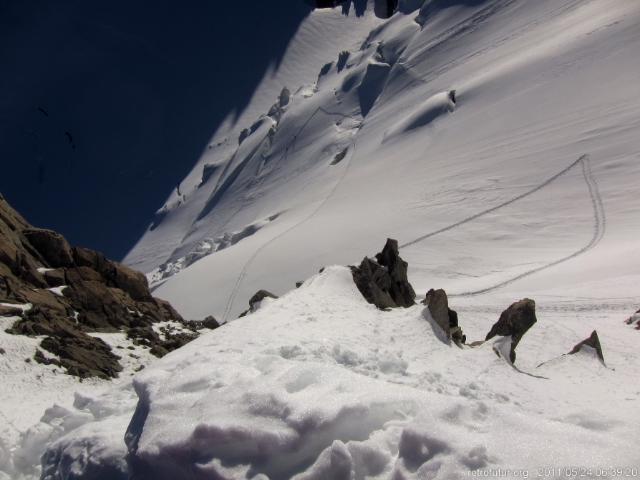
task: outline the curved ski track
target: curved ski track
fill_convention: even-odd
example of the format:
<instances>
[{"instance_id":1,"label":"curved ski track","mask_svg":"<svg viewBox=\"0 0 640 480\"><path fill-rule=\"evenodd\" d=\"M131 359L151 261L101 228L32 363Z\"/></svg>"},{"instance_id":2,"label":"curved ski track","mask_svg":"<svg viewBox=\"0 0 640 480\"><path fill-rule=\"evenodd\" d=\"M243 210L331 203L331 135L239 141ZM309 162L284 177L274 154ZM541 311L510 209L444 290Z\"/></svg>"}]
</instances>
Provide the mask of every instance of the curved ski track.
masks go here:
<instances>
[{"instance_id":1,"label":"curved ski track","mask_svg":"<svg viewBox=\"0 0 640 480\"><path fill-rule=\"evenodd\" d=\"M586 245L574 252L566 256L541 266L526 271L506 280L482 289L454 294L450 294L451 297L472 296L490 292L574 258L594 248L604 236L606 228L606 216L604 206L597 183L591 170L590 157L584 154L564 169L533 188L494 207L487 209L441 229L428 233L401 245L402 249L442 233L449 231L514 203L537 192L571 170L579 164L581 165L583 176L589 192L593 209L594 224L592 237Z\"/></svg>"}]
</instances>

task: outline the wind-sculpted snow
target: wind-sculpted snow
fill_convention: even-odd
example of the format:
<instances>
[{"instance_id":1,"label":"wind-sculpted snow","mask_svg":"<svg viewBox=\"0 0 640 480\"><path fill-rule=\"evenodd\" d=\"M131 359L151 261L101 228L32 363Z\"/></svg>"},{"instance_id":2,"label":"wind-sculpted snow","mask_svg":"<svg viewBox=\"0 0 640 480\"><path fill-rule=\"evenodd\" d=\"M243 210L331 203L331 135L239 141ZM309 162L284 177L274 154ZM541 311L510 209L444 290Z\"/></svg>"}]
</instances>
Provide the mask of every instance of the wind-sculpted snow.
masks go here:
<instances>
[{"instance_id":1,"label":"wind-sculpted snow","mask_svg":"<svg viewBox=\"0 0 640 480\"><path fill-rule=\"evenodd\" d=\"M625 420L633 411L634 386L623 381L638 368L624 359L635 348L622 323L605 337L618 351L607 350L616 369L608 369L587 355L570 355L537 369L536 365L564 350L600 319L596 316L578 318L571 314L540 315L540 321L519 344L519 370L494 354L509 343L505 336L476 348L460 348L441 342L423 317L422 306L383 312L365 302L352 282L349 268L329 267L290 293L261 307L257 312L203 336L142 372L132 381L137 397L131 388L121 388L94 399L76 402L76 410L60 416L67 434L49 446L43 460L44 478L237 479L334 479L377 478L382 479L465 478L472 470L496 468L527 469L532 475L552 457L572 465L632 464L635 458L634 426ZM471 339L481 339L498 314L462 308L462 319ZM614 384L620 390L614 398L608 393Z\"/></svg>"},{"instance_id":2,"label":"wind-sculpted snow","mask_svg":"<svg viewBox=\"0 0 640 480\"><path fill-rule=\"evenodd\" d=\"M252 293L264 287L279 295L326 264L346 264L375 251L381 240L391 235L407 246L405 256L414 267L412 282L422 290L435 282L449 292L484 296L498 290L507 297L538 292L552 295L556 277L590 268L589 278L600 279L600 267L614 260L619 272L628 271L627 254L633 245L640 207L637 199L616 192L630 191L638 181L638 135L640 104L637 86L638 64L627 61L640 46L640 36L634 27L640 19L640 7L635 2L554 0L440 0L427 2L399 1L399 10L390 20L377 19L370 8L360 18L342 14L341 9L315 11L304 24L284 60L276 81L269 77L238 122L216 133L199 164L163 208L160 220L131 253L128 260L146 270L178 263L205 242L240 230L279 212L285 212L264 228L224 249L202 257L161 284L155 293L170 300L185 316L197 318L212 314L229 320L240 314ZM321 48L330 33L336 39L330 50Z\"/></svg>"},{"instance_id":3,"label":"wind-sculpted snow","mask_svg":"<svg viewBox=\"0 0 640 480\"><path fill-rule=\"evenodd\" d=\"M454 91L449 92L442 92L431 97L425 101L398 123L390 128L385 134L384 141L417 128L425 126L429 124L439 117L455 109Z\"/></svg>"}]
</instances>

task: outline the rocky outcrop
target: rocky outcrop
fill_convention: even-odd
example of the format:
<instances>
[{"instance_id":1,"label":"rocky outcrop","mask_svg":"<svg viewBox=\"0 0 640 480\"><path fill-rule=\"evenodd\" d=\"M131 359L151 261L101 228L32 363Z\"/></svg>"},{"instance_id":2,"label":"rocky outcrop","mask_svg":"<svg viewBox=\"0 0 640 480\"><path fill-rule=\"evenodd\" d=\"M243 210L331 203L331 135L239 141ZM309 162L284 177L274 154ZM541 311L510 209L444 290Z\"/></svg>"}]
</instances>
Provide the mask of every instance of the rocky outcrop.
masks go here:
<instances>
[{"instance_id":1,"label":"rocky outcrop","mask_svg":"<svg viewBox=\"0 0 640 480\"><path fill-rule=\"evenodd\" d=\"M266 297L267 298L277 299L279 297L274 294L266 290L261 289L253 295L249 301L250 309L253 311L259 307L259 303L263 301Z\"/></svg>"},{"instance_id":2,"label":"rocky outcrop","mask_svg":"<svg viewBox=\"0 0 640 480\"><path fill-rule=\"evenodd\" d=\"M601 362L604 364L604 358L600 341L596 330L594 330L588 338L576 344L573 348L568 354L572 355L584 350L584 347L589 347L595 350L596 353Z\"/></svg>"},{"instance_id":3,"label":"rocky outcrop","mask_svg":"<svg viewBox=\"0 0 640 480\"><path fill-rule=\"evenodd\" d=\"M38 252L49 266L56 268L61 267L69 267L74 264L72 252L70 246L64 237L58 233L51 230L33 228L23 229L22 233L28 241Z\"/></svg>"},{"instance_id":4,"label":"rocky outcrop","mask_svg":"<svg viewBox=\"0 0 640 480\"><path fill-rule=\"evenodd\" d=\"M448 298L445 291L442 289L435 290L431 288L427 293L423 302L427 307L431 316L435 322L441 329L447 339L454 341L459 346L466 342L466 337L459 325L457 312L449 308L448 302Z\"/></svg>"},{"instance_id":5,"label":"rocky outcrop","mask_svg":"<svg viewBox=\"0 0 640 480\"><path fill-rule=\"evenodd\" d=\"M45 336L40 347L55 356L55 360L40 354L35 361L57 364L76 376L110 378L116 376L121 369L118 358L102 340L88 334L94 332L125 332L135 342L147 346L156 356L161 356L198 336L197 329L206 327L187 322L165 301L152 297L145 275L126 266L108 259L100 253L86 248L72 247L62 235L50 230L34 228L0 196L0 303L13 305L0 308L0 315L20 317L8 331L14 334L33 336ZM152 328L159 322L171 322L182 327L179 332L168 331L158 334ZM19 307L31 303L31 308Z\"/></svg>"},{"instance_id":6,"label":"rocky outcrop","mask_svg":"<svg viewBox=\"0 0 640 480\"><path fill-rule=\"evenodd\" d=\"M489 340L497 335L502 336L511 336L510 358L511 362L515 364L516 355L515 350L519 342L527 331L537 322L535 311L535 302L530 299L526 298L512 304L509 308L502 312L499 319L492 327L487 335L485 340Z\"/></svg>"},{"instance_id":7,"label":"rocky outcrop","mask_svg":"<svg viewBox=\"0 0 640 480\"><path fill-rule=\"evenodd\" d=\"M640 330L640 310L638 310L638 311L627 319L625 323L629 325L635 325L636 330Z\"/></svg>"},{"instance_id":8,"label":"rocky outcrop","mask_svg":"<svg viewBox=\"0 0 640 480\"><path fill-rule=\"evenodd\" d=\"M375 260L365 257L359 266L351 266L353 279L357 287L367 301L381 309L400 307L408 307L414 305L416 294L407 277L408 264L399 255L397 240L388 239L382 251L376 255Z\"/></svg>"},{"instance_id":9,"label":"rocky outcrop","mask_svg":"<svg viewBox=\"0 0 640 480\"><path fill-rule=\"evenodd\" d=\"M398 8L398 0L375 0L373 3L374 12L377 17L382 18L390 18ZM306 0L308 4L312 5L316 8L334 8L342 4L347 4L347 8L351 0Z\"/></svg>"},{"instance_id":10,"label":"rocky outcrop","mask_svg":"<svg viewBox=\"0 0 640 480\"><path fill-rule=\"evenodd\" d=\"M345 2L347 0L311 0L307 3L310 3L316 7L314 8L332 8Z\"/></svg>"},{"instance_id":11,"label":"rocky outcrop","mask_svg":"<svg viewBox=\"0 0 640 480\"><path fill-rule=\"evenodd\" d=\"M394 14L398 7L398 0L376 0L374 3L374 12L377 17L382 18L390 18Z\"/></svg>"},{"instance_id":12,"label":"rocky outcrop","mask_svg":"<svg viewBox=\"0 0 640 480\"><path fill-rule=\"evenodd\" d=\"M47 360L42 356L35 359L42 363L54 363L64 368L68 373L82 378L95 376L106 379L116 377L122 369L118 361L120 357L114 354L108 345L103 341L80 332L67 322L56 323L51 334L42 340L41 347L45 350L58 357L58 360Z\"/></svg>"},{"instance_id":13,"label":"rocky outcrop","mask_svg":"<svg viewBox=\"0 0 640 480\"><path fill-rule=\"evenodd\" d=\"M238 318L244 317L245 316L256 311L260 308L260 303L266 298L276 299L279 297L274 294L266 290L261 289L252 296L249 301L249 309L241 313Z\"/></svg>"}]
</instances>

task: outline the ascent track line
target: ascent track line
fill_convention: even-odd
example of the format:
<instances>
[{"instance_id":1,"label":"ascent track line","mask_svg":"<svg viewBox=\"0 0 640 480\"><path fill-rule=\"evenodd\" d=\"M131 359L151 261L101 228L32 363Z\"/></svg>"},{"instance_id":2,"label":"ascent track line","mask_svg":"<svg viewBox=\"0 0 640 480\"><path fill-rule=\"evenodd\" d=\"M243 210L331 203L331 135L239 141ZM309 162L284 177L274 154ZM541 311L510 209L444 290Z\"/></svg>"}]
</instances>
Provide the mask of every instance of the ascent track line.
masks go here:
<instances>
[{"instance_id":1,"label":"ascent track line","mask_svg":"<svg viewBox=\"0 0 640 480\"><path fill-rule=\"evenodd\" d=\"M488 287L477 290L451 294L450 297L457 297L481 295L498 289L529 276L572 259L594 248L602 239L606 230L606 215L603 202L595 179L592 173L589 156L584 154L564 169L533 188L496 206L480 212L448 226L421 236L401 245L402 248L409 247L429 238L456 228L512 204L541 190L578 165L582 166L582 173L589 192L593 210L594 225L592 238L585 246L566 256L541 266L526 271L511 278Z\"/></svg>"},{"instance_id":2,"label":"ascent track line","mask_svg":"<svg viewBox=\"0 0 640 480\"><path fill-rule=\"evenodd\" d=\"M347 160L345 168L329 193L313 211L307 216L301 220L258 247L245 263L240 273L237 278L224 310L223 319L226 322L233 308L234 303L243 281L251 264L264 249L290 232L308 221L316 215L320 211L333 195L345 177L349 169L352 160L356 152L355 133L351 139L352 145L351 154ZM328 111L321 107L318 107L297 132L289 146L285 149L284 158L288 156L290 148L295 146L298 136L310 122L315 115L320 112L330 116L336 115L345 118L354 118L340 113Z\"/></svg>"}]
</instances>

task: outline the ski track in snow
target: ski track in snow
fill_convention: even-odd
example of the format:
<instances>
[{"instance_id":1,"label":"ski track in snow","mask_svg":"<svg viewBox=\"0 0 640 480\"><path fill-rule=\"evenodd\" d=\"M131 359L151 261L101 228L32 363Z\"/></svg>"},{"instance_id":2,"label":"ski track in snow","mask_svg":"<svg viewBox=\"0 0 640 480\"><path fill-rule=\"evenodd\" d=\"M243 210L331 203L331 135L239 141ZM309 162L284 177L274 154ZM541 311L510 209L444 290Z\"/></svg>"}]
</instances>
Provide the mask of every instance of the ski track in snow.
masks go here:
<instances>
[{"instance_id":1,"label":"ski track in snow","mask_svg":"<svg viewBox=\"0 0 640 480\"><path fill-rule=\"evenodd\" d=\"M493 207L466 218L460 221L402 244L400 248L406 248L437 235L454 229L512 204L539 191L570 171L580 163L582 169L583 177L588 188L593 210L594 223L593 235L588 244L569 255L549 263L529 270L509 279L479 290L450 294L451 297L473 296L487 293L503 287L529 276L568 261L594 248L603 238L606 228L606 216L603 202L599 192L598 185L592 173L589 155L584 154L564 169L535 187L513 198Z\"/></svg>"},{"instance_id":2,"label":"ski track in snow","mask_svg":"<svg viewBox=\"0 0 640 480\"><path fill-rule=\"evenodd\" d=\"M546 264L526 271L511 278L488 287L477 290L450 294L449 297L465 297L485 294L509 285L517 281L575 258L594 248L603 238L606 228L606 216L603 202L599 192L597 181L593 175L591 168L589 155L584 154L562 170L533 188L496 206L490 208L473 215L453 224L422 236L400 245L401 248L406 248L442 233L449 231L513 204L541 190L581 164L584 181L588 188L593 210L594 222L593 235L588 244L571 254ZM259 247L245 263L237 279L224 311L223 320L227 321L240 288L250 266L260 253L271 244L305 223L315 216L332 196L346 175L356 149L355 139L352 139L352 153L342 174L332 189L319 206L306 217ZM294 147L298 136L310 122L317 113L322 112L328 115L341 115L347 118L351 117L326 110L319 106L301 128L285 151L285 159L290 149Z\"/></svg>"},{"instance_id":3,"label":"ski track in snow","mask_svg":"<svg viewBox=\"0 0 640 480\"><path fill-rule=\"evenodd\" d=\"M309 215L258 247L245 263L237 278L224 310L223 317L223 321L227 322L234 303L243 281L250 266L260 253L271 244L305 223L315 216L329 200L335 192L348 172L352 159L356 153L355 133L351 140L352 145L351 154L347 160L344 169L331 190L328 194L321 202ZM337 112L332 112L327 110L320 106L314 111L297 132L283 154L283 161L289 156L289 150L295 147L298 137L316 115L320 112L330 116L339 116L352 119L355 117Z\"/></svg>"},{"instance_id":4,"label":"ski track in snow","mask_svg":"<svg viewBox=\"0 0 640 480\"><path fill-rule=\"evenodd\" d=\"M606 227L606 216L603 203L600 195L597 183L592 174L589 158L586 154L585 156L581 157L581 161L584 179L587 184L593 208L594 222L593 235L589 243L580 249L562 258L541 266L524 272L512 278L489 287L475 291L463 292L450 295L456 297L481 295L498 289L534 274L553 267L582 255L596 246L602 239L605 233Z\"/></svg>"}]
</instances>

